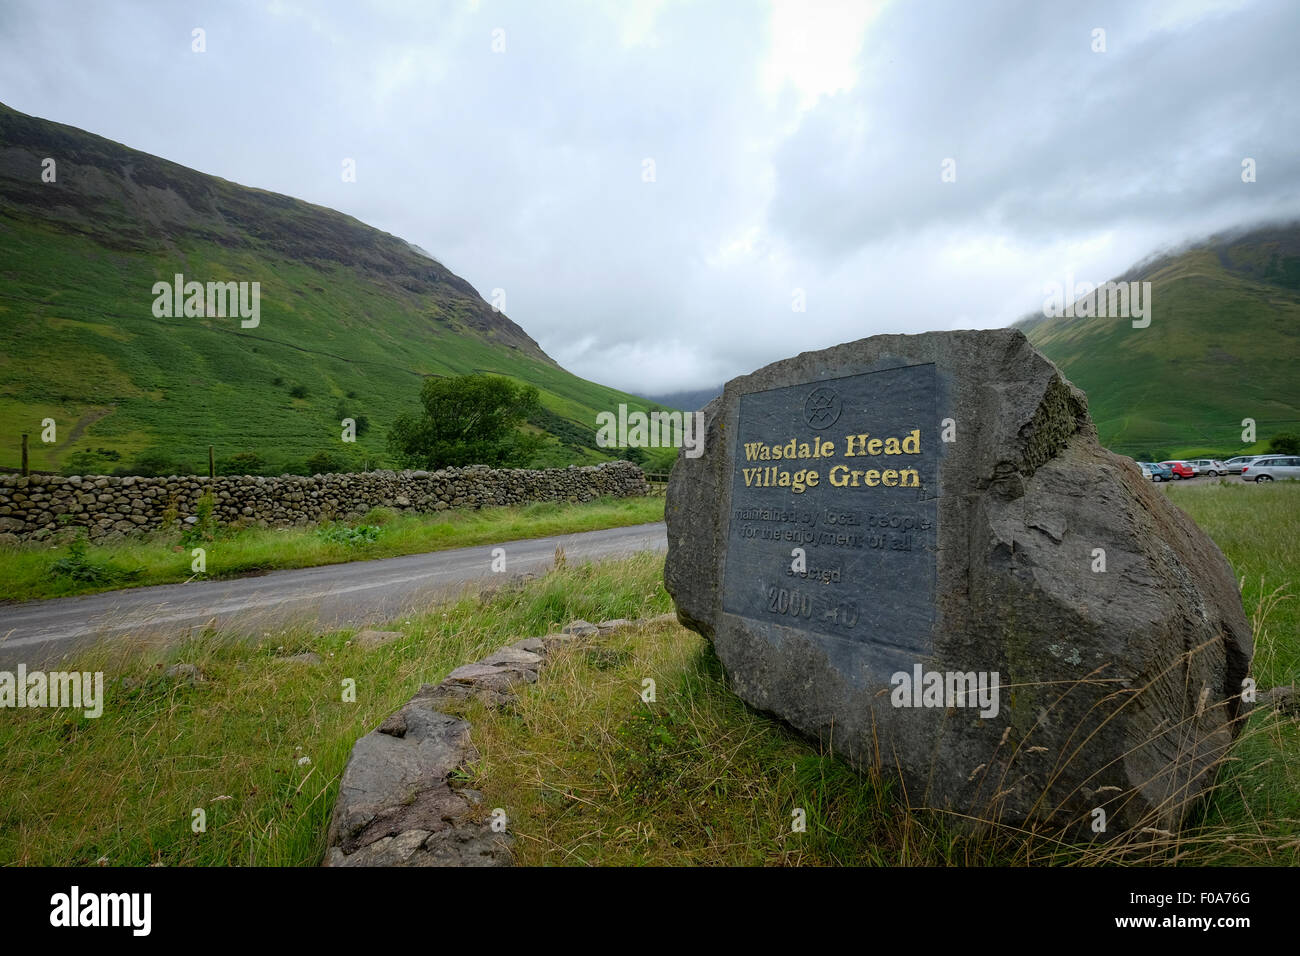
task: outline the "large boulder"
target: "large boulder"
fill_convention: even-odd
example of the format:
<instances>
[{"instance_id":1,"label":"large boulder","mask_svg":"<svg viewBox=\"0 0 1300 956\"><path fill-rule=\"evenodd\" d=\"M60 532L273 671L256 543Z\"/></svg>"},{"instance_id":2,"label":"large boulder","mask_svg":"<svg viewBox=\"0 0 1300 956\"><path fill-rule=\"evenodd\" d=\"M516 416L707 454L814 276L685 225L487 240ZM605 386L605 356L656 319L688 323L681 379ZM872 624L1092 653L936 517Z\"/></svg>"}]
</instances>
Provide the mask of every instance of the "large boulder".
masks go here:
<instances>
[{"instance_id":1,"label":"large boulder","mask_svg":"<svg viewBox=\"0 0 1300 956\"><path fill-rule=\"evenodd\" d=\"M707 409L704 455L678 458L667 491L668 554L664 578L682 623L711 639L736 693L753 707L779 717L854 763L901 776L908 802L1017 825L1033 822L1084 836L1111 835L1139 826L1174 831L1207 787L1244 720L1240 694L1254 648L1233 573L1217 546L1128 461L1100 447L1082 394L1015 329L879 336L788 359L731 381Z\"/></svg>"}]
</instances>

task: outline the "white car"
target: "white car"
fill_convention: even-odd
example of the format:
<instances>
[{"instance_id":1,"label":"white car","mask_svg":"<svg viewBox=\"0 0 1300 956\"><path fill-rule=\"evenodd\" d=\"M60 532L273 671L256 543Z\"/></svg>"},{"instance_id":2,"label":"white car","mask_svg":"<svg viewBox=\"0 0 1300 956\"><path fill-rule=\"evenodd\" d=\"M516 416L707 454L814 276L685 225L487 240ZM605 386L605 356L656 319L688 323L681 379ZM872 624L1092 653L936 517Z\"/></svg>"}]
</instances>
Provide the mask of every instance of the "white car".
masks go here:
<instances>
[{"instance_id":1,"label":"white car","mask_svg":"<svg viewBox=\"0 0 1300 956\"><path fill-rule=\"evenodd\" d=\"M1246 467L1242 473L1243 480L1264 483L1276 480L1300 480L1300 457L1294 456L1269 456L1260 459Z\"/></svg>"},{"instance_id":2,"label":"white car","mask_svg":"<svg viewBox=\"0 0 1300 956\"><path fill-rule=\"evenodd\" d=\"M1225 475L1229 473L1228 466L1224 462L1213 459L1198 459L1188 461L1198 475L1203 474L1211 477L1215 477L1219 475Z\"/></svg>"},{"instance_id":3,"label":"white car","mask_svg":"<svg viewBox=\"0 0 1300 956\"><path fill-rule=\"evenodd\" d=\"M1241 474L1245 467L1266 456L1250 455L1246 456L1238 456L1228 459L1224 464L1228 474Z\"/></svg>"}]
</instances>

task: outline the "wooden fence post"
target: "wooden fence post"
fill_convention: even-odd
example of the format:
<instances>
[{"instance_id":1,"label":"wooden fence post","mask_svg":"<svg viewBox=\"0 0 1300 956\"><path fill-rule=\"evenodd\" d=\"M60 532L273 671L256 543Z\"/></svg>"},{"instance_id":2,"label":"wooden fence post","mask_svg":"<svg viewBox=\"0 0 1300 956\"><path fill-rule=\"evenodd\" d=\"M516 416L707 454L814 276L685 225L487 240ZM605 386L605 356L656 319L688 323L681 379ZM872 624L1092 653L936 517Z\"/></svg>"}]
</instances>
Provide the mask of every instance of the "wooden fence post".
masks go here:
<instances>
[{"instance_id":1,"label":"wooden fence post","mask_svg":"<svg viewBox=\"0 0 1300 956\"><path fill-rule=\"evenodd\" d=\"M21 440L21 476L28 477L29 470L28 434L23 433Z\"/></svg>"},{"instance_id":2,"label":"wooden fence post","mask_svg":"<svg viewBox=\"0 0 1300 956\"><path fill-rule=\"evenodd\" d=\"M209 458L208 462L209 466L209 478L215 478L215 467L213 446L209 445Z\"/></svg>"}]
</instances>

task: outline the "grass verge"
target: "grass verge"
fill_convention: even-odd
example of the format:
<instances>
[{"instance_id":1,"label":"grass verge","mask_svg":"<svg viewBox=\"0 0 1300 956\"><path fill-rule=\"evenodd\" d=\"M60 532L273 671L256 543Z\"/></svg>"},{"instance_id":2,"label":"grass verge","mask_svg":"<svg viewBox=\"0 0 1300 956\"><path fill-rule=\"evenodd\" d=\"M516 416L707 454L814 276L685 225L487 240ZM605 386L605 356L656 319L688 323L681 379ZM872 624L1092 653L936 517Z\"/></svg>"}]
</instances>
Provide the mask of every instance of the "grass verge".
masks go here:
<instances>
[{"instance_id":1,"label":"grass verge","mask_svg":"<svg viewBox=\"0 0 1300 956\"><path fill-rule=\"evenodd\" d=\"M663 497L637 498L602 498L588 503L544 503L474 510L454 509L432 514L402 514L378 507L356 522L276 529L254 528L221 528L208 537L171 532L95 545L76 540L66 545L27 543L0 547L0 597L16 601L91 593L119 588L232 577L269 570L306 567L435 551L497 542L626 526L663 520ZM205 571L194 571L193 547L204 547Z\"/></svg>"},{"instance_id":2,"label":"grass verge","mask_svg":"<svg viewBox=\"0 0 1300 956\"><path fill-rule=\"evenodd\" d=\"M663 613L671 607L661 585L662 556L646 555L618 562L557 569L531 582L501 587L489 596L474 594L395 623L405 637L367 652L349 641L352 630L323 634L287 631L253 643L208 636L158 652L91 652L60 668L105 672L104 714L95 720L67 710L3 710L0 717L0 865L89 865L102 858L110 865L316 865L323 858L327 828L341 774L353 743L408 699L425 682L436 682L457 665L477 659L517 637L545 634L574 618L633 617ZM197 665L205 679L195 683L163 676L175 661ZM356 703L343 702L342 682L355 680ZM204 810L206 832L193 832L195 809ZM314 664L289 659L309 650L321 658Z\"/></svg>"}]
</instances>

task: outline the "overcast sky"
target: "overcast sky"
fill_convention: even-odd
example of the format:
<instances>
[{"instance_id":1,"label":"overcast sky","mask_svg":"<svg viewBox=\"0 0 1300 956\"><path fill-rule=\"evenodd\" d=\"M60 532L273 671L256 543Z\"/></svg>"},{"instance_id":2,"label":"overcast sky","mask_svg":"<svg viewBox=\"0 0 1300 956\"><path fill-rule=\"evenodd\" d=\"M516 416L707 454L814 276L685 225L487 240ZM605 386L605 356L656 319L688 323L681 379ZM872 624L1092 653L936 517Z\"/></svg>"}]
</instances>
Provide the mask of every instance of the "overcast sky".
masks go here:
<instances>
[{"instance_id":1,"label":"overcast sky","mask_svg":"<svg viewBox=\"0 0 1300 956\"><path fill-rule=\"evenodd\" d=\"M1172 2L834 2L830 0L582 3L444 0L249 0L138 2L0 0L0 101L221 177L333 207L422 246L488 297L503 288L506 312L563 365L583 377L643 394L709 386L789 355L877 333L1001 326L1042 307L1045 284L1073 276L1101 282L1154 251L1222 228L1300 215L1300 4L1291 0L1176 0ZM205 29L206 53L191 52L193 28ZM1242 183L1242 160L1255 159L1257 182ZM355 158L357 182L342 182L343 159ZM956 181L941 181L948 158Z\"/></svg>"}]
</instances>

